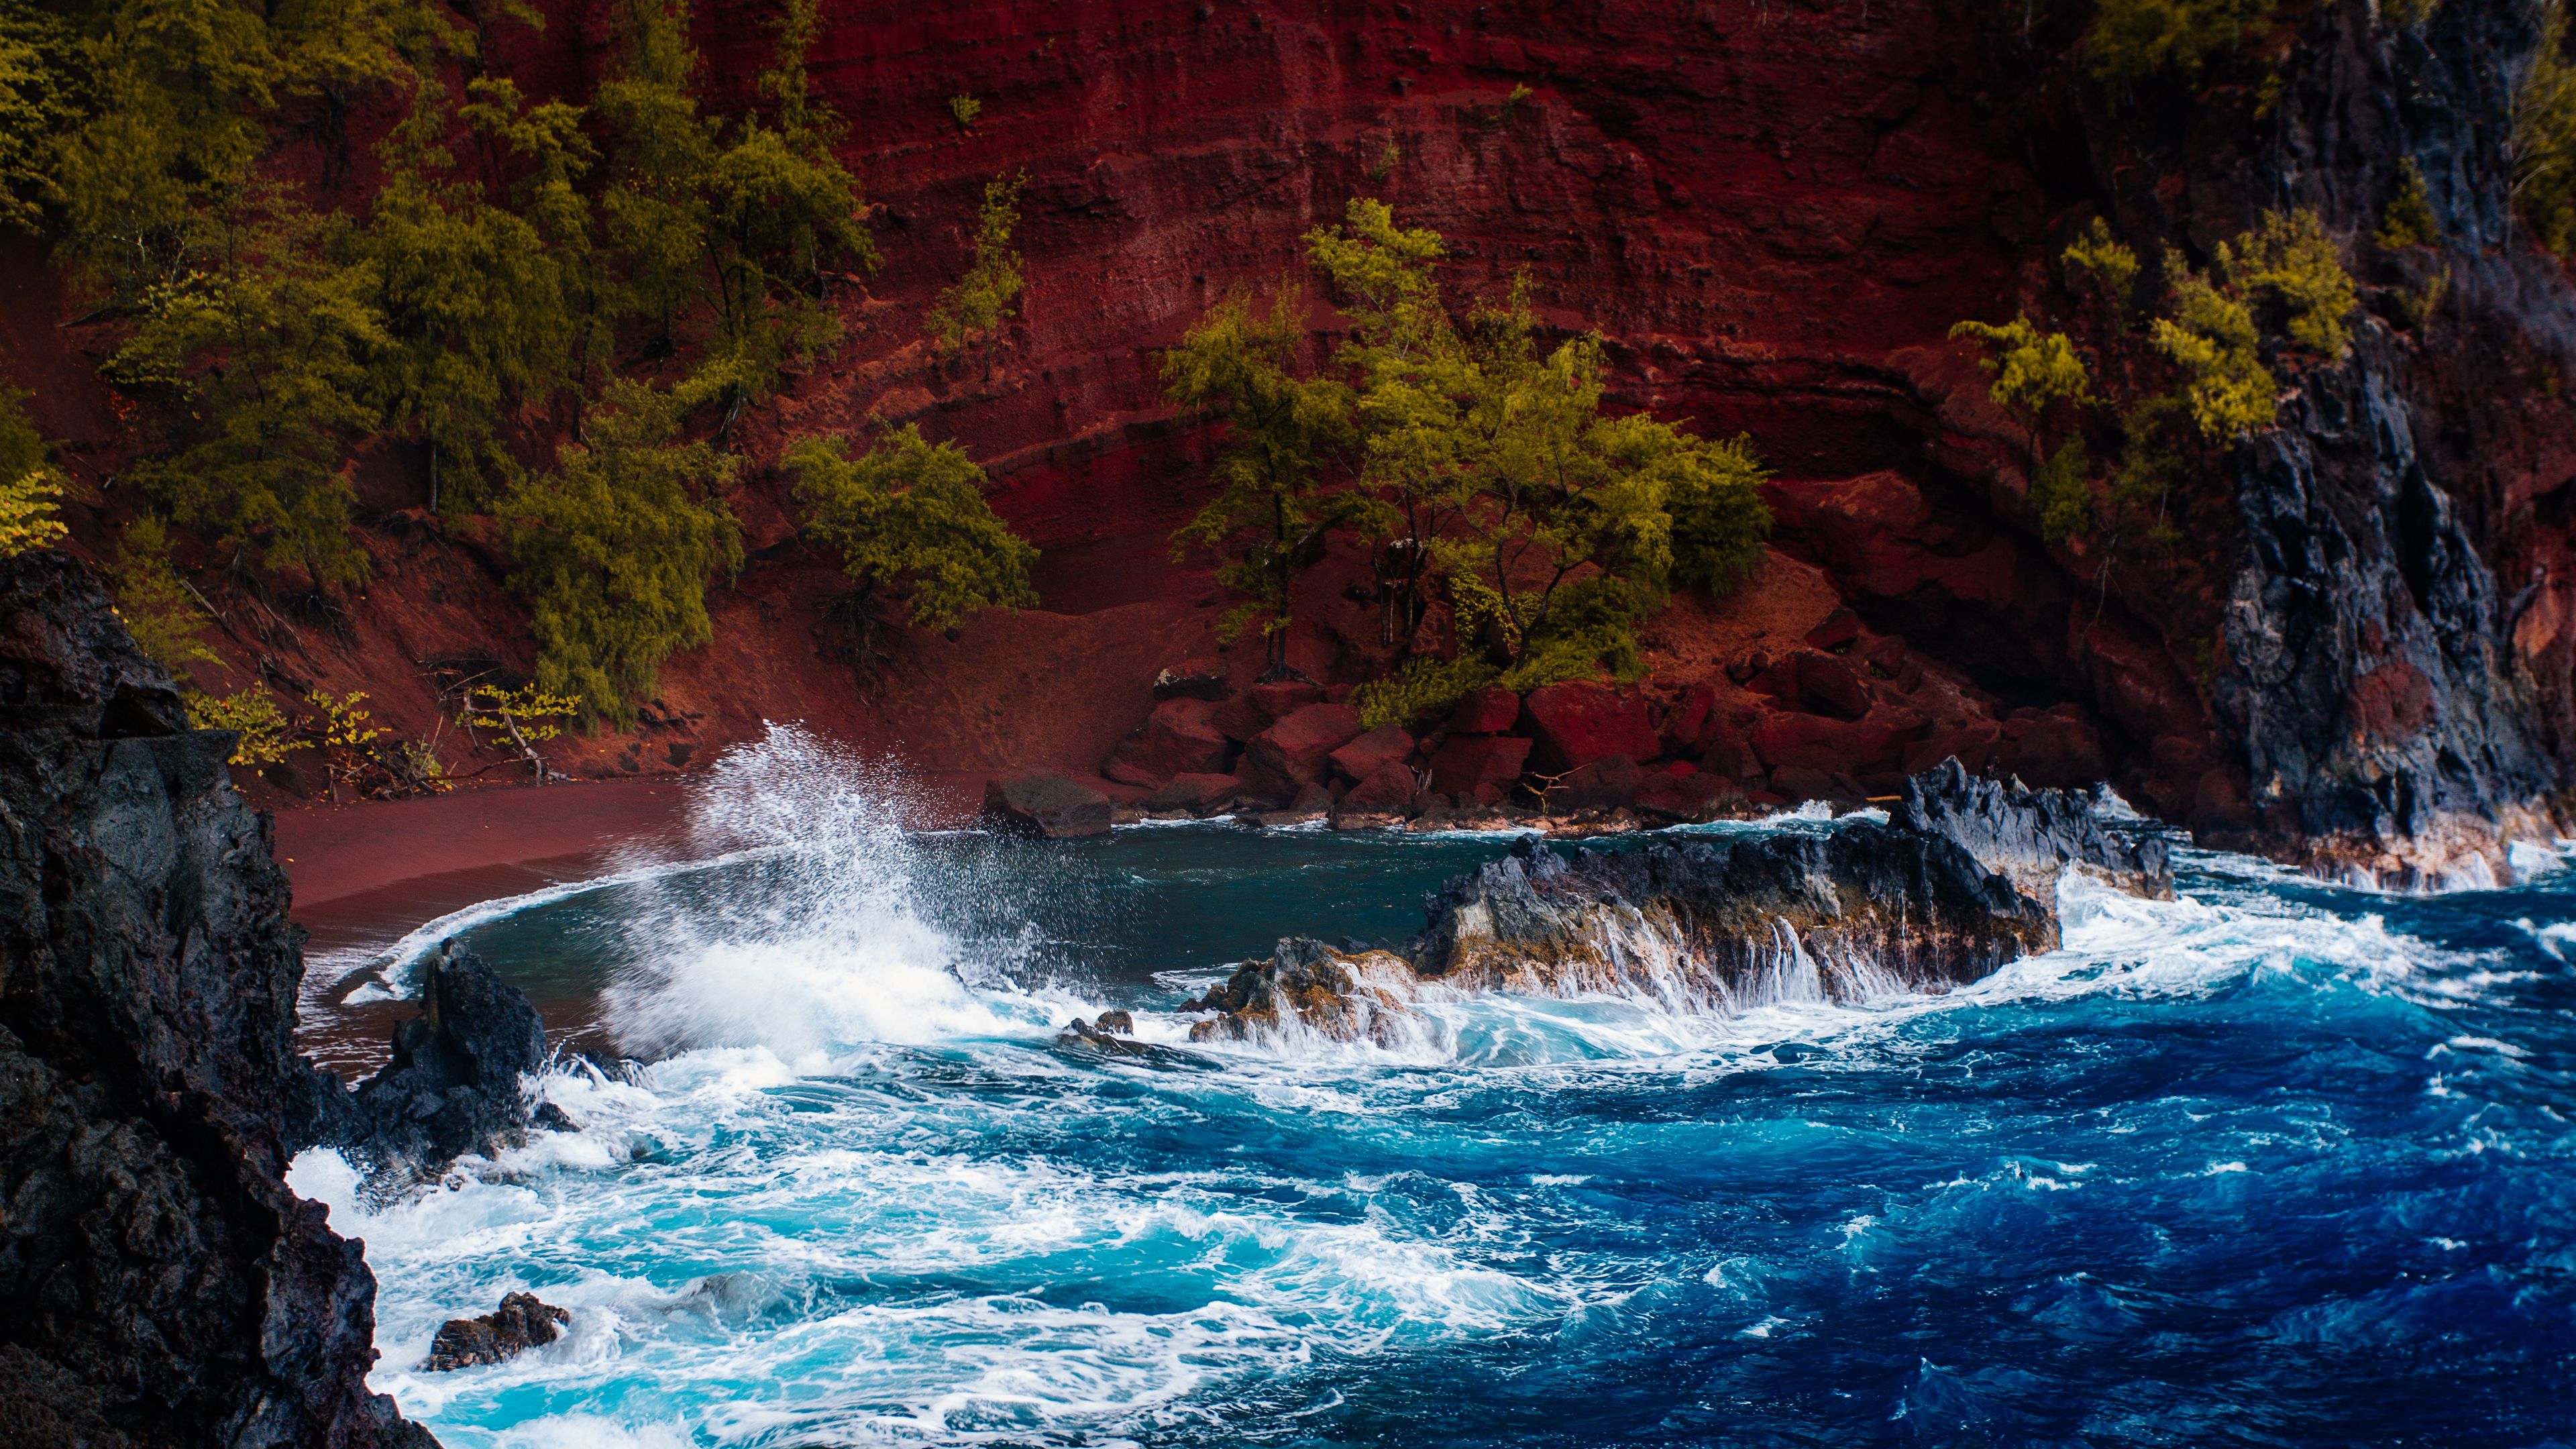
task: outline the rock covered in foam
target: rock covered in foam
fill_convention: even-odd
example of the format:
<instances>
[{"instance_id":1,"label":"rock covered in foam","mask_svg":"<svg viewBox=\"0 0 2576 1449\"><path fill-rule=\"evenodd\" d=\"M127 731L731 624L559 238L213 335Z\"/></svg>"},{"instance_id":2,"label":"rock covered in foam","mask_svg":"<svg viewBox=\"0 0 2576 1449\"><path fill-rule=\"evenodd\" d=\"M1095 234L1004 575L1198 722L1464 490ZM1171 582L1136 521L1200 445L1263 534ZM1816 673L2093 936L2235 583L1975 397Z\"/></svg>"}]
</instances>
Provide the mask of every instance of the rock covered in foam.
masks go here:
<instances>
[{"instance_id":1,"label":"rock covered in foam","mask_svg":"<svg viewBox=\"0 0 2576 1449\"><path fill-rule=\"evenodd\" d=\"M541 1020L525 996L500 978L488 963L449 941L425 965L420 1015L395 1026L390 1063L360 1087L333 1140L366 1163L379 1191L437 1177L460 1156L491 1154L524 1141L534 1121L533 1102L523 1080L543 1070L549 1054Z\"/></svg>"},{"instance_id":2,"label":"rock covered in foam","mask_svg":"<svg viewBox=\"0 0 2576 1449\"><path fill-rule=\"evenodd\" d=\"M567 1310L544 1303L531 1293L506 1293L495 1312L471 1318L452 1319L443 1324L435 1336L429 1356L422 1367L427 1371L442 1372L503 1362L527 1350L555 1341L572 1318Z\"/></svg>"},{"instance_id":3,"label":"rock covered in foam","mask_svg":"<svg viewBox=\"0 0 2576 1449\"><path fill-rule=\"evenodd\" d=\"M1190 1008L1215 1013L1192 1027L1193 1041L1311 1035L1392 1045L1415 1030L1413 1004L1431 994L1492 991L1553 998L1600 994L1654 997L1677 1009L1733 1010L1775 999L1853 999L1889 991L1942 991L2059 944L2054 881L2067 869L2085 870L2138 895L2170 895L2170 875L2160 841L2131 841L2106 830L2082 795L1979 781L1952 762L1908 781L1902 803L1885 824L1855 820L1823 834L1798 832L1560 856L1535 837L1523 837L1506 857L1453 880L1427 898L1427 930L1410 959L1387 952L1336 951L1310 940L1283 941L1272 959L1247 963Z\"/></svg>"}]
</instances>

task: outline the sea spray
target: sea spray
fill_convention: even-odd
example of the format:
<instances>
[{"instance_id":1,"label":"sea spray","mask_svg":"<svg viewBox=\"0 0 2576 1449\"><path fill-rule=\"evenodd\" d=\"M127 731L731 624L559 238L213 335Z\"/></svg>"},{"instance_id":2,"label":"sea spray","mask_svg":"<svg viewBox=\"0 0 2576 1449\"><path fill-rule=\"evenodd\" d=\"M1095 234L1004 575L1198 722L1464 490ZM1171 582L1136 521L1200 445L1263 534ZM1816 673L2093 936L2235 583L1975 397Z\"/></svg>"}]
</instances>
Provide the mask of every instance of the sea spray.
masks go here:
<instances>
[{"instance_id":1,"label":"sea spray","mask_svg":"<svg viewBox=\"0 0 2576 1449\"><path fill-rule=\"evenodd\" d=\"M1025 1033L1048 1024L1052 1006L1016 992L995 961L971 959L955 933L925 915L925 865L909 826L917 810L901 776L885 764L862 759L794 726L772 725L765 740L729 750L692 792L691 833L697 851L741 862L719 882L689 871L646 878L619 928L627 964L602 995L603 1014L621 1049L646 1058L702 1047L761 1047L793 1060L855 1043L940 1041L962 1036ZM968 986L970 973L1000 993Z\"/></svg>"}]
</instances>

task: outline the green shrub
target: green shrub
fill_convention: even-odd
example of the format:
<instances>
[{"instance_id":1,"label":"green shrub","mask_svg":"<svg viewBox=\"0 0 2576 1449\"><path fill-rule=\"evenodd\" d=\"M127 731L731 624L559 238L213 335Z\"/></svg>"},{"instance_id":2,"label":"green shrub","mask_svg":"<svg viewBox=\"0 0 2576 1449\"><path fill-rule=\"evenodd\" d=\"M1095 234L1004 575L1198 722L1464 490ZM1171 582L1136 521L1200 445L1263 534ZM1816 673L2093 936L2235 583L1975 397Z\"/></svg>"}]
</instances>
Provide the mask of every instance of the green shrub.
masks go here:
<instances>
[{"instance_id":1,"label":"green shrub","mask_svg":"<svg viewBox=\"0 0 2576 1449\"><path fill-rule=\"evenodd\" d=\"M51 466L46 442L24 412L25 392L0 386L0 558L53 545L68 533L57 513L63 490L61 475Z\"/></svg>"},{"instance_id":2,"label":"green shrub","mask_svg":"<svg viewBox=\"0 0 2576 1449\"><path fill-rule=\"evenodd\" d=\"M2067 267L2090 274L2111 301L2115 317L2125 314L2141 264L2135 251L2116 240L2106 219L2094 217L2088 230L2071 243L2061 257Z\"/></svg>"},{"instance_id":3,"label":"green shrub","mask_svg":"<svg viewBox=\"0 0 2576 1449\"><path fill-rule=\"evenodd\" d=\"M192 664L220 662L201 640L205 624L203 612L169 559L167 531L159 517L146 513L129 520L120 532L117 551L109 570L119 613L141 650L163 665L176 680L186 681Z\"/></svg>"},{"instance_id":4,"label":"green shrub","mask_svg":"<svg viewBox=\"0 0 2576 1449\"><path fill-rule=\"evenodd\" d=\"M740 568L740 528L716 490L734 474L736 462L704 443L678 440L679 420L690 399L621 380L589 420L590 443L561 446L554 471L529 477L501 502L504 544L515 566L510 584L530 600L539 653L535 682L547 693L580 698L586 710L625 722L632 718L631 697L653 691L658 663L677 651L704 643L712 636L704 593L714 574Z\"/></svg>"},{"instance_id":5,"label":"green shrub","mask_svg":"<svg viewBox=\"0 0 2576 1449\"><path fill-rule=\"evenodd\" d=\"M2247 32L2269 24L2274 8L2273 0L2097 0L2095 25L2083 45L2086 66L2097 79L2116 88L2127 88L2167 73L2194 80L2213 59L2240 46Z\"/></svg>"},{"instance_id":6,"label":"green shrub","mask_svg":"<svg viewBox=\"0 0 2576 1449\"><path fill-rule=\"evenodd\" d=\"M2563 257L2576 250L2576 66L2566 55L2566 17L2563 4L2550 0L2542 9L2541 37L2514 103L2511 145L2515 204L2538 243Z\"/></svg>"},{"instance_id":7,"label":"green shrub","mask_svg":"<svg viewBox=\"0 0 2576 1449\"><path fill-rule=\"evenodd\" d=\"M2375 240L2382 249L2392 250L2437 245L2440 240L2439 225L2430 205L2425 178L2420 167L2412 157L2401 160L2397 190L2385 210Z\"/></svg>"},{"instance_id":8,"label":"green shrub","mask_svg":"<svg viewBox=\"0 0 2576 1449\"><path fill-rule=\"evenodd\" d=\"M1407 726L1446 714L1470 693L1494 683L1500 671L1481 654L1471 651L1452 661L1422 655L1408 661L1398 673L1360 685L1349 700L1363 728L1371 730L1390 724Z\"/></svg>"},{"instance_id":9,"label":"green shrub","mask_svg":"<svg viewBox=\"0 0 2576 1449\"><path fill-rule=\"evenodd\" d=\"M2176 316L2153 320L2151 335L2155 346L2190 375L2183 397L2188 413L2204 440L2224 444L2244 432L2271 426L2275 416L2277 384L2259 357L2259 336L2248 305L2185 267L2177 255L2167 253L2167 280L2176 301Z\"/></svg>"},{"instance_id":10,"label":"green shrub","mask_svg":"<svg viewBox=\"0 0 2576 1449\"><path fill-rule=\"evenodd\" d=\"M2091 462L2085 438L2079 433L2068 437L2038 470L2030 486L2030 502L2040 519L2043 540L2052 544L2091 533L2093 525L2093 497L2090 476Z\"/></svg>"},{"instance_id":11,"label":"green shrub","mask_svg":"<svg viewBox=\"0 0 2576 1449\"><path fill-rule=\"evenodd\" d=\"M255 766L282 762L291 751L313 747L310 741L289 738L289 721L265 689L253 686L220 697L191 689L182 693L187 715L192 728L234 730L239 736L228 764Z\"/></svg>"},{"instance_id":12,"label":"green shrub","mask_svg":"<svg viewBox=\"0 0 2576 1449\"><path fill-rule=\"evenodd\" d=\"M951 97L947 104L950 114L961 130L971 129L983 110L983 103L971 94L961 93Z\"/></svg>"},{"instance_id":13,"label":"green shrub","mask_svg":"<svg viewBox=\"0 0 2576 1449\"><path fill-rule=\"evenodd\" d=\"M2256 229L2216 248L2217 269L2242 293L2270 295L2286 310L2288 336L2331 359L2340 357L2350 344L2350 333L2344 321L2359 303L2355 286L2340 262L2338 250L2315 211L2300 209L2286 213L2267 211Z\"/></svg>"},{"instance_id":14,"label":"green shrub","mask_svg":"<svg viewBox=\"0 0 2576 1449\"><path fill-rule=\"evenodd\" d=\"M1022 257L1010 244L1020 219L1020 195L1027 179L1023 173L1009 177L996 177L986 185L980 210L973 260L966 275L942 291L925 319L925 329L952 354L961 351L970 339L982 339L987 351L1001 324L1015 314L1013 305L1024 287Z\"/></svg>"},{"instance_id":15,"label":"green shrub","mask_svg":"<svg viewBox=\"0 0 2576 1449\"><path fill-rule=\"evenodd\" d=\"M1032 608L1039 601L1028 577L1038 553L992 512L983 494L986 475L954 442L928 443L912 423L889 431L861 457L848 458L842 440L812 437L795 446L785 462L797 476L795 493L807 510L806 534L836 550L871 622L881 606L896 620L935 629L951 629L984 608ZM886 596L900 587L909 597L895 602Z\"/></svg>"}]
</instances>

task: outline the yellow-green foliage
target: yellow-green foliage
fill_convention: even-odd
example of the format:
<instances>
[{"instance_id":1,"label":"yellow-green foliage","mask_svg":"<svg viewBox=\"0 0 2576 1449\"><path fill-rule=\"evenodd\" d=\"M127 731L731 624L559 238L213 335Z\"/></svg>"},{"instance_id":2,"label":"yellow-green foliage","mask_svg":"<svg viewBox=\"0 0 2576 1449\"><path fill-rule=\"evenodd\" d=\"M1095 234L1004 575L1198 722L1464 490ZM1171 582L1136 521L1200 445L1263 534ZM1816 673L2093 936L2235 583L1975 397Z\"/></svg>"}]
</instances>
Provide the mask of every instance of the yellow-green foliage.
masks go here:
<instances>
[{"instance_id":1,"label":"yellow-green foliage","mask_svg":"<svg viewBox=\"0 0 2576 1449\"><path fill-rule=\"evenodd\" d=\"M2269 427L2275 418L2276 382L2259 358L2259 336L2248 305L2186 268L2177 256L2167 253L2167 279L2175 298L2175 317L2154 319L2151 336L2156 346L2191 376L2183 394L2189 415L2203 438L2213 443L2227 442L2243 432Z\"/></svg>"},{"instance_id":2,"label":"yellow-green foliage","mask_svg":"<svg viewBox=\"0 0 2576 1449\"><path fill-rule=\"evenodd\" d=\"M1987 344L1988 354L1980 364L1994 379L1988 391L1991 399L2021 419L2035 435L2049 406L2059 401L2082 403L2091 398L2089 373L2067 334L2042 332L2025 314L2000 327L1971 320L1959 322L1950 330L1950 337L1973 337Z\"/></svg>"},{"instance_id":3,"label":"yellow-green foliage","mask_svg":"<svg viewBox=\"0 0 2576 1449\"><path fill-rule=\"evenodd\" d=\"M219 662L200 639L206 624L202 612L169 559L167 532L160 518L148 513L135 516L121 529L116 556L110 568L119 613L140 649L168 669L175 679L186 680L192 664Z\"/></svg>"},{"instance_id":4,"label":"yellow-green foliage","mask_svg":"<svg viewBox=\"0 0 2576 1449\"><path fill-rule=\"evenodd\" d=\"M1283 279L1266 314L1240 291L1215 305L1161 361L1166 397L1183 410L1211 412L1223 425L1223 449L1214 468L1215 494L1175 537L1176 558L1195 545L1219 552L1218 582L1244 599L1220 621L1220 637L1229 642L1254 626L1267 643L1270 669L1283 669L1295 580L1320 557L1325 534L1360 513L1366 501L1346 491L1322 489L1318 474L1353 442L1351 390L1330 378L1300 376L1297 360L1305 334L1305 298L1293 282Z\"/></svg>"},{"instance_id":5,"label":"yellow-green foliage","mask_svg":"<svg viewBox=\"0 0 2576 1449\"><path fill-rule=\"evenodd\" d=\"M961 350L970 338L983 338L988 344L1002 322L1015 315L1012 305L1024 287L1021 255L1009 245L1020 220L1019 199L1027 177L1023 174L995 178L986 185L981 205L973 260L965 277L942 291L925 320L925 329L952 353Z\"/></svg>"},{"instance_id":6,"label":"yellow-green foliage","mask_svg":"<svg viewBox=\"0 0 2576 1449\"><path fill-rule=\"evenodd\" d=\"M960 129L971 129L983 110L983 102L971 94L961 93L951 97L947 104L950 114Z\"/></svg>"},{"instance_id":7,"label":"yellow-green foliage","mask_svg":"<svg viewBox=\"0 0 2576 1449\"><path fill-rule=\"evenodd\" d=\"M2243 294L2270 296L2286 310L2289 337L2331 359L2340 357L2349 345L2350 334L2344 320L2358 304L2356 288L2341 264L2337 248L2315 212L2301 209L2286 213L2266 211L2258 227L2216 248L2217 269Z\"/></svg>"},{"instance_id":8,"label":"yellow-green foliage","mask_svg":"<svg viewBox=\"0 0 2576 1449\"><path fill-rule=\"evenodd\" d=\"M2096 79L2123 88L2168 72L2191 80L2214 58L2239 46L2249 31L2270 23L2274 0L2097 0L2095 25L2084 43L2085 62Z\"/></svg>"},{"instance_id":9,"label":"yellow-green foliage","mask_svg":"<svg viewBox=\"0 0 2576 1449\"><path fill-rule=\"evenodd\" d=\"M0 386L0 559L54 544L68 532L57 513L63 490L60 475L48 464L48 447L22 408L26 393Z\"/></svg>"},{"instance_id":10,"label":"yellow-green foliage","mask_svg":"<svg viewBox=\"0 0 2576 1449\"><path fill-rule=\"evenodd\" d=\"M737 460L679 437L679 418L693 399L621 380L590 418L588 445L568 443L559 450L556 469L521 484L502 503L503 540L517 568L511 583L531 601L539 648L536 682L547 693L579 697L587 710L629 720L633 695L651 692L660 661L712 637L704 593L712 576L741 566L740 527L716 490L734 474Z\"/></svg>"},{"instance_id":11,"label":"yellow-green foliage","mask_svg":"<svg viewBox=\"0 0 2576 1449\"><path fill-rule=\"evenodd\" d=\"M984 499L985 473L953 442L929 444L913 424L890 431L858 459L847 458L842 440L811 437L789 452L786 465L797 474L796 494L808 511L806 533L839 552L844 570L868 600L890 588L909 587L909 598L892 605L895 618L930 628L953 628L975 612L994 607L1032 607L1039 601L1028 579L1037 551L1010 531Z\"/></svg>"},{"instance_id":12,"label":"yellow-green foliage","mask_svg":"<svg viewBox=\"0 0 2576 1449\"><path fill-rule=\"evenodd\" d=\"M2029 500L2039 517L2043 540L2052 543L2089 534L2093 526L2093 499L2090 476L2091 462L2085 438L2079 433L2068 437L2039 469L2030 486Z\"/></svg>"},{"instance_id":13,"label":"yellow-green foliage","mask_svg":"<svg viewBox=\"0 0 2576 1449\"><path fill-rule=\"evenodd\" d=\"M2379 11L2381 18L2396 27L2410 29L2419 27L2440 9L2441 0L2380 0Z\"/></svg>"},{"instance_id":14,"label":"yellow-green foliage","mask_svg":"<svg viewBox=\"0 0 2576 1449\"><path fill-rule=\"evenodd\" d=\"M1359 685L1349 700L1364 729L1375 729L1389 724L1408 725L1446 713L1469 693L1493 683L1500 671L1480 653L1469 652L1452 661L1424 655L1410 660L1395 674Z\"/></svg>"},{"instance_id":15,"label":"yellow-green foliage","mask_svg":"<svg viewBox=\"0 0 2576 1449\"><path fill-rule=\"evenodd\" d=\"M1352 379L1362 448L1361 485L1369 496L1353 519L1427 552L1451 584L1461 638L1484 625L1470 616L1486 609L1511 663L1506 682L1634 666L1633 620L1675 582L1730 587L1759 561L1770 519L1757 491L1764 474L1744 440L1712 444L1646 415L1603 416L1603 348L1597 335L1575 337L1540 355L1525 279L1507 296L1453 319L1431 272L1445 250L1436 232L1399 227L1386 204L1361 197L1349 204L1344 225L1309 232L1309 263L1332 283L1352 330L1334 362Z\"/></svg>"},{"instance_id":16,"label":"yellow-green foliage","mask_svg":"<svg viewBox=\"0 0 2576 1449\"><path fill-rule=\"evenodd\" d=\"M2513 109L2512 155L2515 205L2540 243L2563 257L2576 250L2576 65L2566 56L2566 14L2558 0L2551 0L2542 11L2542 32Z\"/></svg>"},{"instance_id":17,"label":"yellow-green foliage","mask_svg":"<svg viewBox=\"0 0 2576 1449\"><path fill-rule=\"evenodd\" d=\"M2424 174L2416 161L2410 157L2401 160L2397 190L2385 210L2375 240L2380 247L2390 250L2437 245L2440 239L2439 225L2430 205Z\"/></svg>"},{"instance_id":18,"label":"yellow-green foliage","mask_svg":"<svg viewBox=\"0 0 2576 1449\"><path fill-rule=\"evenodd\" d=\"M255 766L282 762L290 751L313 747L311 741L288 738L289 721L265 690L254 685L221 697L190 689L182 694L190 725L195 728L233 730L239 734L229 764Z\"/></svg>"},{"instance_id":19,"label":"yellow-green foliage","mask_svg":"<svg viewBox=\"0 0 2576 1449\"><path fill-rule=\"evenodd\" d=\"M13 1L0 5L0 221L32 233L42 228L44 201L54 194L52 152L58 136L79 122L80 110L73 97L75 33L63 19L33 6Z\"/></svg>"},{"instance_id":20,"label":"yellow-green foliage","mask_svg":"<svg viewBox=\"0 0 2576 1449\"><path fill-rule=\"evenodd\" d=\"M2115 238L2106 219L2096 216L2088 230L2071 243L2061 258L2068 267L2090 274L2103 289L2112 303L2115 315L2125 311L2141 264L2135 251Z\"/></svg>"},{"instance_id":21,"label":"yellow-green foliage","mask_svg":"<svg viewBox=\"0 0 2576 1449\"><path fill-rule=\"evenodd\" d=\"M515 690L489 684L476 685L465 692L460 720L468 727L501 730L523 745L558 737L562 729L553 721L577 717L582 713L582 700L571 696L554 694L533 683Z\"/></svg>"}]
</instances>

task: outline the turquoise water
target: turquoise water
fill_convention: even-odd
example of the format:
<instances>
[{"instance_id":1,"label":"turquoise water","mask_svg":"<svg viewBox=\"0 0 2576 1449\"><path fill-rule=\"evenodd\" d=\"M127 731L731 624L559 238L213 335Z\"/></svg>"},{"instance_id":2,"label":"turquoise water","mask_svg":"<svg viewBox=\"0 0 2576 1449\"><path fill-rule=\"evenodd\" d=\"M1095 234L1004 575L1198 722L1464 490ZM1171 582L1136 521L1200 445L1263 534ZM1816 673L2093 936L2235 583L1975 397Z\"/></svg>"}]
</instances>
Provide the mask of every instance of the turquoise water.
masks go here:
<instances>
[{"instance_id":1,"label":"turquoise water","mask_svg":"<svg viewBox=\"0 0 2576 1449\"><path fill-rule=\"evenodd\" d=\"M2152 904L2066 883L2067 947L1956 993L1690 1018L1633 1000L1435 1002L1438 1030L1411 1049L1192 1047L1168 1008L1290 931L1384 943L1418 930L1424 889L1501 851L1502 841L1176 827L1052 845L904 832L897 791L792 731L726 763L700 803L707 861L632 864L617 883L494 904L422 931L393 960L452 929L599 1040L650 1059L628 1079L569 1070L545 1089L578 1123L411 1203L369 1213L335 1156L308 1153L293 1180L365 1243L380 1282L377 1383L450 1445L2320 1443L2576 1443L2575 894L2558 874L2518 889L2403 898L2317 886L2241 859L2184 852L2180 901ZM509 1364L448 1375L415 1372L438 1322L525 1288L574 1311L570 1337ZM1064 1019L1118 1005L1163 1052L1114 1060L1053 1040Z\"/></svg>"}]
</instances>

